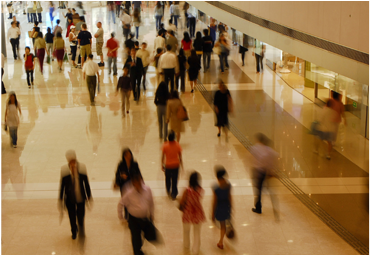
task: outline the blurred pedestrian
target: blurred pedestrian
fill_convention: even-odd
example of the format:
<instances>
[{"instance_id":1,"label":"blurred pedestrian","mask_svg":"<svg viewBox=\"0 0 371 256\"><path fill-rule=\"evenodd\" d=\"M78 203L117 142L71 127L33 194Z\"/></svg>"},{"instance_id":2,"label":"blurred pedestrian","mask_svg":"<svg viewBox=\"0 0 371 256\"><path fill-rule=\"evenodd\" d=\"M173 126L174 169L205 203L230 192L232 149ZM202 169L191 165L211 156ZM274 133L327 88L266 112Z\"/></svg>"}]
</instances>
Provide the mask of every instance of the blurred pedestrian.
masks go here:
<instances>
[{"instance_id":1,"label":"blurred pedestrian","mask_svg":"<svg viewBox=\"0 0 371 256\"><path fill-rule=\"evenodd\" d=\"M51 29L49 26L47 29L47 33L46 33L44 38L46 43L47 54L48 54L50 60L54 61L53 50L54 35L51 33ZM71 45L71 40L70 43Z\"/></svg>"},{"instance_id":2,"label":"blurred pedestrian","mask_svg":"<svg viewBox=\"0 0 371 256\"><path fill-rule=\"evenodd\" d=\"M142 42L142 46L137 52L137 57L140 58L141 58L143 66L143 89L146 90L146 77L149 65L149 61L150 53L147 49L147 44L146 42Z\"/></svg>"},{"instance_id":3,"label":"blurred pedestrian","mask_svg":"<svg viewBox=\"0 0 371 256\"><path fill-rule=\"evenodd\" d=\"M179 174L179 167L183 170L182 153L182 149L178 142L175 141L175 135L174 131L170 131L168 137L168 141L163 143L162 150L162 158L161 163L162 167L162 171L165 172L165 176L166 190L169 197L175 200L178 194L178 190L177 186Z\"/></svg>"},{"instance_id":4,"label":"blurred pedestrian","mask_svg":"<svg viewBox=\"0 0 371 256\"><path fill-rule=\"evenodd\" d=\"M229 124L228 117L228 113L233 112L233 102L229 91L226 86L222 80L220 80L219 85L219 90L215 93L214 98L214 106L216 114L217 120L216 125L218 128L218 132L217 136L220 137L221 133L221 127L223 127L227 138L228 134L228 128Z\"/></svg>"},{"instance_id":5,"label":"blurred pedestrian","mask_svg":"<svg viewBox=\"0 0 371 256\"><path fill-rule=\"evenodd\" d=\"M337 115L335 121L337 126L335 132L334 142L336 141L339 127L343 117L344 121L344 125L348 125L347 124L345 113L345 109L344 105L342 101L342 95L337 92L333 91L331 91L332 97L330 100L332 105L332 109L333 109L336 111Z\"/></svg>"},{"instance_id":6,"label":"blurred pedestrian","mask_svg":"<svg viewBox=\"0 0 371 256\"><path fill-rule=\"evenodd\" d=\"M176 134L177 140L179 143L181 135L182 134L179 133L184 132L184 127L183 120L179 119L177 114L180 107L183 107L183 104L179 98L179 96L178 92L174 90L171 94L171 98L168 100L167 105L167 109L166 113L167 117L166 118L168 124L170 121L170 129L174 131Z\"/></svg>"},{"instance_id":7,"label":"blurred pedestrian","mask_svg":"<svg viewBox=\"0 0 371 256\"><path fill-rule=\"evenodd\" d=\"M209 33L208 29L204 29L203 31L204 37L202 38L203 40L203 62L204 74L210 67L210 62L213 45L213 41L211 37L210 35L209 37Z\"/></svg>"},{"instance_id":8,"label":"blurred pedestrian","mask_svg":"<svg viewBox=\"0 0 371 256\"><path fill-rule=\"evenodd\" d=\"M12 48L14 60L17 60L17 54L19 51L19 37L21 33L19 28L17 27L16 22L12 21L11 26L8 31L8 35L7 33L8 39L9 39L12 46Z\"/></svg>"},{"instance_id":9,"label":"blurred pedestrian","mask_svg":"<svg viewBox=\"0 0 371 256\"><path fill-rule=\"evenodd\" d=\"M229 46L224 34L222 33L221 32L219 39L215 44L215 47L219 47L220 48L219 52L220 50L219 56L221 73L223 74L224 72L224 63L226 66L227 71L229 68L228 60L229 50Z\"/></svg>"},{"instance_id":10,"label":"blurred pedestrian","mask_svg":"<svg viewBox=\"0 0 371 256\"><path fill-rule=\"evenodd\" d=\"M255 39L254 42L254 46L253 50L252 55L255 56L256 62L256 73L260 73L260 71L263 71L263 66L264 48L262 42L257 39Z\"/></svg>"},{"instance_id":11,"label":"blurred pedestrian","mask_svg":"<svg viewBox=\"0 0 371 256\"><path fill-rule=\"evenodd\" d=\"M163 49L161 50L165 50L165 40L162 35L162 31L159 31L157 36L156 37L154 41L154 52L156 52L158 48Z\"/></svg>"},{"instance_id":12,"label":"blurred pedestrian","mask_svg":"<svg viewBox=\"0 0 371 256\"><path fill-rule=\"evenodd\" d=\"M180 16L179 1L174 1L173 8L172 12L173 11L174 24L176 27L177 29L178 25L178 20Z\"/></svg>"},{"instance_id":13,"label":"blurred pedestrian","mask_svg":"<svg viewBox=\"0 0 371 256\"><path fill-rule=\"evenodd\" d=\"M43 37L43 33L39 31L37 39L36 38L34 46L37 50L37 57L39 61L40 69L42 75L43 73L43 65L45 56L46 48L46 43L44 38Z\"/></svg>"},{"instance_id":14,"label":"blurred pedestrian","mask_svg":"<svg viewBox=\"0 0 371 256\"><path fill-rule=\"evenodd\" d=\"M185 81L186 63L186 57L185 57L183 49L181 49L179 50L178 61L179 69L179 73L176 77L176 90L178 90L179 86L179 79L180 81L180 88L181 92L185 92Z\"/></svg>"},{"instance_id":15,"label":"blurred pedestrian","mask_svg":"<svg viewBox=\"0 0 371 256\"><path fill-rule=\"evenodd\" d=\"M25 61L25 69L27 76L27 81L29 89L31 88L31 84L34 85L33 80L33 72L35 67L34 62L34 56L30 51L30 47L26 46L28 47L25 47L24 61Z\"/></svg>"},{"instance_id":16,"label":"blurred pedestrian","mask_svg":"<svg viewBox=\"0 0 371 256\"><path fill-rule=\"evenodd\" d=\"M189 68L188 70L188 74L191 87L191 93L195 92L194 91L194 86L197 82L198 74L199 76L199 71L201 68L200 62L200 58L197 55L195 50L193 48L191 51L191 55L188 59Z\"/></svg>"},{"instance_id":17,"label":"blurred pedestrian","mask_svg":"<svg viewBox=\"0 0 371 256\"><path fill-rule=\"evenodd\" d=\"M63 30L59 24L60 24L60 20L58 19L57 18L56 23L57 24L54 28L53 33L55 36L59 33L61 33L62 35L63 31Z\"/></svg>"},{"instance_id":18,"label":"blurred pedestrian","mask_svg":"<svg viewBox=\"0 0 371 256\"><path fill-rule=\"evenodd\" d=\"M139 37L139 29L141 22L140 9L136 8L134 11L133 16L133 25L135 26L136 36L137 41Z\"/></svg>"},{"instance_id":19,"label":"blurred pedestrian","mask_svg":"<svg viewBox=\"0 0 371 256\"><path fill-rule=\"evenodd\" d=\"M276 177L275 170L277 168L279 155L271 146L272 142L262 133L259 133L255 135L256 142L251 149L251 153L254 158L252 161L252 175L254 184L254 188L255 208L251 208L253 212L260 214L262 213L262 208L261 197L263 186L264 181L265 181L272 177ZM278 202L275 198L274 193L270 192L273 208L274 214L277 221L278 219ZM269 189L268 183L267 188Z\"/></svg>"},{"instance_id":20,"label":"blurred pedestrian","mask_svg":"<svg viewBox=\"0 0 371 256\"><path fill-rule=\"evenodd\" d=\"M54 6L53 1L49 1L49 15L52 28L53 26L53 22L54 18L53 13L55 11L55 7Z\"/></svg>"},{"instance_id":21,"label":"blurred pedestrian","mask_svg":"<svg viewBox=\"0 0 371 256\"><path fill-rule=\"evenodd\" d=\"M108 17L108 24L110 24L111 16L112 16L113 23L116 24L115 21L116 21L115 12L115 2L113 1L107 1L107 5Z\"/></svg>"},{"instance_id":22,"label":"blurred pedestrian","mask_svg":"<svg viewBox=\"0 0 371 256\"><path fill-rule=\"evenodd\" d=\"M84 66L82 70L84 81L86 78L86 81L90 97L90 101L92 106L94 105L94 101L97 83L98 82L99 84L100 78L99 71L99 67L97 63L93 61L93 54L90 54L87 61Z\"/></svg>"},{"instance_id":23,"label":"blurred pedestrian","mask_svg":"<svg viewBox=\"0 0 371 256\"><path fill-rule=\"evenodd\" d=\"M153 64L156 69L156 79L157 85L162 81L164 80L163 76L160 72L159 68L157 67L159 67L158 63L159 65L159 60L162 55L164 52L162 48L157 48L155 57L154 58Z\"/></svg>"},{"instance_id":24,"label":"blurred pedestrian","mask_svg":"<svg viewBox=\"0 0 371 256\"><path fill-rule=\"evenodd\" d=\"M192 41L188 33L189 32L184 32L184 37L181 42L181 47L184 51L184 54L187 59L188 59L188 58L191 54L192 45Z\"/></svg>"},{"instance_id":25,"label":"blurred pedestrian","mask_svg":"<svg viewBox=\"0 0 371 256\"><path fill-rule=\"evenodd\" d=\"M120 18L120 19L122 23L123 30L123 34L125 38L125 40L127 40L129 36L131 29L131 16L124 10L121 15Z\"/></svg>"},{"instance_id":26,"label":"blurred pedestrian","mask_svg":"<svg viewBox=\"0 0 371 256\"><path fill-rule=\"evenodd\" d=\"M8 102L7 103L5 113L5 118L4 122L7 127L8 129L9 127L9 133L11 140L11 141L13 148L17 148L17 132L19 124L19 120L18 111L21 116L21 108L16 96L15 92L11 91L9 94Z\"/></svg>"},{"instance_id":27,"label":"blurred pedestrian","mask_svg":"<svg viewBox=\"0 0 371 256\"><path fill-rule=\"evenodd\" d=\"M157 112L159 127L159 138L162 139L167 140L168 132L168 125L166 121L166 116L167 102L169 98L169 93L168 88L165 83L166 82L161 82L158 87L155 94L155 98L154 102L157 108Z\"/></svg>"},{"instance_id":28,"label":"blurred pedestrian","mask_svg":"<svg viewBox=\"0 0 371 256\"><path fill-rule=\"evenodd\" d=\"M130 176L133 187L124 194L119 203L117 208L118 212L119 219L123 220L122 210L125 206L128 212L128 221L129 227L131 234L131 239L133 250L134 255L142 255L144 254L141 248L143 243L142 238L142 231L144 234L144 238L148 241L152 242L157 240L157 236L156 229L153 224L154 218L154 203L152 193L150 188L144 184L142 177L139 173L132 173Z\"/></svg>"},{"instance_id":29,"label":"blurred pedestrian","mask_svg":"<svg viewBox=\"0 0 371 256\"><path fill-rule=\"evenodd\" d=\"M143 68L143 64L141 59L136 56L136 51L134 47L133 49L132 47L130 56L128 58L125 63L125 66L130 66L130 74L132 90L133 90L134 101L137 101L139 104L140 94L140 87L142 76Z\"/></svg>"},{"instance_id":30,"label":"blurred pedestrian","mask_svg":"<svg viewBox=\"0 0 371 256\"><path fill-rule=\"evenodd\" d=\"M77 37L75 34L75 27L73 24L70 28L69 39L71 51L72 54L71 59L73 64L72 66L76 68L77 68L77 66L75 62L76 57L77 47L78 42Z\"/></svg>"},{"instance_id":31,"label":"blurred pedestrian","mask_svg":"<svg viewBox=\"0 0 371 256\"><path fill-rule=\"evenodd\" d=\"M131 83L131 78L128 76L129 68L128 66L124 66L123 72L124 70L123 76L120 77L117 85L116 94L117 95L119 90L121 91L122 101L121 99L122 105L122 117L125 117L125 111L126 109L126 113L129 114L130 106L130 101L129 101L131 93L132 88Z\"/></svg>"},{"instance_id":32,"label":"blurred pedestrian","mask_svg":"<svg viewBox=\"0 0 371 256\"><path fill-rule=\"evenodd\" d=\"M157 1L157 3L154 10L154 13L156 21L156 30L158 31L160 28L161 21L164 14L164 11L162 5L160 1Z\"/></svg>"},{"instance_id":33,"label":"blurred pedestrian","mask_svg":"<svg viewBox=\"0 0 371 256\"><path fill-rule=\"evenodd\" d=\"M189 28L190 37L193 38L195 37L195 33L196 23L197 21L195 16L190 12L188 12L188 16Z\"/></svg>"},{"instance_id":34,"label":"blurred pedestrian","mask_svg":"<svg viewBox=\"0 0 371 256\"><path fill-rule=\"evenodd\" d=\"M180 201L180 207L182 207L183 215L182 214L183 230L183 244L186 249L190 249L190 230L193 225L193 241L192 254L198 254L200 249L201 241L201 227L202 223L206 221L204 211L201 202L201 200L204 194L204 191L199 182L200 176L198 172L194 171L190 176L188 188L184 192Z\"/></svg>"},{"instance_id":35,"label":"blurred pedestrian","mask_svg":"<svg viewBox=\"0 0 371 256\"><path fill-rule=\"evenodd\" d=\"M164 74L165 83L168 87L170 82L171 89L170 92L174 91L174 83L175 77L179 72L179 67L177 57L174 52L171 51L171 45L167 45L166 47L167 51L162 55L161 56L159 60L158 67L160 73Z\"/></svg>"},{"instance_id":36,"label":"blurred pedestrian","mask_svg":"<svg viewBox=\"0 0 371 256\"><path fill-rule=\"evenodd\" d=\"M231 216L232 208L231 185L225 177L227 173L223 166L216 166L215 168L216 172L216 176L219 183L213 186L213 196L212 217L212 221L215 222L215 220L219 221L221 230L220 231L220 239L217 245L218 248L223 249L224 247L223 243L224 237L226 233L226 220L230 220Z\"/></svg>"},{"instance_id":37,"label":"blurred pedestrian","mask_svg":"<svg viewBox=\"0 0 371 256\"><path fill-rule=\"evenodd\" d=\"M166 42L166 43L172 47L171 50L172 52L176 53L178 48L178 41L176 37L174 36L174 32L173 30L169 30L168 33L168 38Z\"/></svg>"},{"instance_id":38,"label":"blurred pedestrian","mask_svg":"<svg viewBox=\"0 0 371 256\"><path fill-rule=\"evenodd\" d=\"M72 239L76 239L77 233L78 231L82 235L84 235L84 225L85 207L85 203L87 200L91 206L92 202L92 199L90 187L87 175L79 172L79 166L77 162L75 151L71 150L66 152L66 157L68 157L69 167L71 173L61 178L60 186L59 207L61 212L63 208L63 201L67 208L70 221L72 235ZM78 226L77 228L76 221L77 216Z\"/></svg>"},{"instance_id":39,"label":"blurred pedestrian","mask_svg":"<svg viewBox=\"0 0 371 256\"><path fill-rule=\"evenodd\" d=\"M103 35L104 37L104 32L102 27L102 23L101 22L97 22L97 25L96 25L98 29L94 36L96 39L96 47L97 55L100 56L100 63L98 63L98 66L101 67L103 66L104 67L103 55L103 51L102 51L104 40Z\"/></svg>"},{"instance_id":40,"label":"blurred pedestrian","mask_svg":"<svg viewBox=\"0 0 371 256\"><path fill-rule=\"evenodd\" d=\"M113 61L113 75L116 76L117 74L117 55L119 47L119 43L115 38L115 34L113 31L111 34L111 39L108 40L106 46L108 50L107 49L108 65L108 73L110 76L111 72L111 65Z\"/></svg>"},{"instance_id":41,"label":"blurred pedestrian","mask_svg":"<svg viewBox=\"0 0 371 256\"><path fill-rule=\"evenodd\" d=\"M92 37L90 32L86 30L88 29L87 28L86 24L83 24L81 25L82 31L80 31L77 38L79 43L80 48L81 64L81 68L82 66L83 68L86 57L90 55L91 53Z\"/></svg>"},{"instance_id":42,"label":"blurred pedestrian","mask_svg":"<svg viewBox=\"0 0 371 256\"><path fill-rule=\"evenodd\" d=\"M67 30L66 34L66 38L69 37L71 28L73 25L75 28L75 25L74 25L72 17L68 18L68 25L66 30Z\"/></svg>"},{"instance_id":43,"label":"blurred pedestrian","mask_svg":"<svg viewBox=\"0 0 371 256\"><path fill-rule=\"evenodd\" d=\"M3 80L4 70L4 61L5 57L3 53L2 52L1 59L1 79L2 81L1 94L6 94L6 91Z\"/></svg>"},{"instance_id":44,"label":"blurred pedestrian","mask_svg":"<svg viewBox=\"0 0 371 256\"><path fill-rule=\"evenodd\" d=\"M53 46L53 51L55 52L58 63L59 68L58 66L60 73L62 70L62 68L65 51L65 42L62 37L62 35L59 31L58 33L54 39Z\"/></svg>"}]
</instances>

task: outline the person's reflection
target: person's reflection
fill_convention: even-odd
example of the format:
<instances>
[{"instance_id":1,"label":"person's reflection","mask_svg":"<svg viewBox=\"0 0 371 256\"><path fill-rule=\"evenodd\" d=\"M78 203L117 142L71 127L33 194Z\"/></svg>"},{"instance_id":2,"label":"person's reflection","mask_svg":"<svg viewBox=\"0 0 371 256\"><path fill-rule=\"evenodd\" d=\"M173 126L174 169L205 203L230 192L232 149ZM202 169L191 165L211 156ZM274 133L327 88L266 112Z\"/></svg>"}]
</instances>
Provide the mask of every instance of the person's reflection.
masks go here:
<instances>
[{"instance_id":1,"label":"person's reflection","mask_svg":"<svg viewBox=\"0 0 371 256\"><path fill-rule=\"evenodd\" d=\"M190 117L190 121L188 123L191 129L192 133L196 133L200 125L201 121L201 116L200 107L197 101L198 96L193 95L193 102L188 107L188 113Z\"/></svg>"},{"instance_id":2,"label":"person's reflection","mask_svg":"<svg viewBox=\"0 0 371 256\"><path fill-rule=\"evenodd\" d=\"M29 94L28 97L28 119L30 123L31 129L35 126L35 121L38 119L39 115L38 111L38 107L36 103L35 97L33 94Z\"/></svg>"},{"instance_id":3,"label":"person's reflection","mask_svg":"<svg viewBox=\"0 0 371 256\"><path fill-rule=\"evenodd\" d=\"M15 150L10 151L8 140L3 140L2 147L2 158L7 160L2 163L2 185L7 184L9 180L14 192L15 192L18 199L22 199L23 195L26 176L20 163L20 159L22 152L21 146Z\"/></svg>"},{"instance_id":4,"label":"person's reflection","mask_svg":"<svg viewBox=\"0 0 371 256\"><path fill-rule=\"evenodd\" d=\"M56 94L57 94L58 100L59 103L61 108L64 109L65 109L66 105L68 102L68 94L65 88L58 87Z\"/></svg>"},{"instance_id":5,"label":"person's reflection","mask_svg":"<svg viewBox=\"0 0 371 256\"><path fill-rule=\"evenodd\" d=\"M102 136L102 117L100 112L99 117L98 119L98 117L97 110L95 106L92 106L90 112L90 116L89 121L86 128L86 133L88 138L91 142L93 147L93 154L97 154L98 147L100 143Z\"/></svg>"}]
</instances>

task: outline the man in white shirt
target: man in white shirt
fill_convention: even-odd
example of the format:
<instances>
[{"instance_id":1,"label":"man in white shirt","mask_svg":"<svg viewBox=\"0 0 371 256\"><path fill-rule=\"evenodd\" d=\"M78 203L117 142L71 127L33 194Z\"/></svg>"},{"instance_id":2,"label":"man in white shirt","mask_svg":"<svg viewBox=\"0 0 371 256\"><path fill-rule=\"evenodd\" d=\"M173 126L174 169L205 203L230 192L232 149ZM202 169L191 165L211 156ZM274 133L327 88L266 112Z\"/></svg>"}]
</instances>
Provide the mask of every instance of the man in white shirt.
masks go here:
<instances>
[{"instance_id":1,"label":"man in white shirt","mask_svg":"<svg viewBox=\"0 0 371 256\"><path fill-rule=\"evenodd\" d=\"M149 65L149 58L150 54L148 50L147 49L147 43L145 42L142 43L142 48L138 50L136 56L139 58L141 58L143 66L143 89L146 90L146 84L145 86L146 80L146 75Z\"/></svg>"},{"instance_id":2,"label":"man in white shirt","mask_svg":"<svg viewBox=\"0 0 371 256\"><path fill-rule=\"evenodd\" d=\"M169 80L170 81L171 87L171 93L174 89L174 83L175 75L179 73L179 66L178 59L175 53L171 51L171 45L167 45L166 47L167 51L166 53L162 55L159 59L158 67L160 75L162 72L164 75L165 83L168 87Z\"/></svg>"},{"instance_id":3,"label":"man in white shirt","mask_svg":"<svg viewBox=\"0 0 371 256\"><path fill-rule=\"evenodd\" d=\"M12 46L13 53L14 59L15 61L17 58L17 54L19 47L19 37L21 33L20 34L20 30L17 26L17 23L13 21L11 24L12 24L8 31L8 37Z\"/></svg>"},{"instance_id":4,"label":"man in white shirt","mask_svg":"<svg viewBox=\"0 0 371 256\"><path fill-rule=\"evenodd\" d=\"M124 10L121 15L120 19L122 22L123 30L123 34L125 38L125 40L127 40L130 33L131 27L131 16L128 14L127 14L125 10Z\"/></svg>"},{"instance_id":5,"label":"man in white shirt","mask_svg":"<svg viewBox=\"0 0 371 256\"><path fill-rule=\"evenodd\" d=\"M141 249L142 245L142 232L144 232L144 237L149 241L153 241L157 240L156 230L153 224L154 216L154 205L152 193L150 188L143 183L142 177L139 172L135 172L130 175L133 187L126 192L119 202L117 209L118 209L118 215L119 219L123 221L123 208L126 208L129 215L128 220L129 228L131 232L131 237L133 249L135 255L144 255Z\"/></svg>"},{"instance_id":6,"label":"man in white shirt","mask_svg":"<svg viewBox=\"0 0 371 256\"><path fill-rule=\"evenodd\" d=\"M162 34L162 32L160 29L156 38L155 37L154 46L154 53L156 54L158 48L162 48L160 49L165 50L165 40Z\"/></svg>"},{"instance_id":7,"label":"man in white shirt","mask_svg":"<svg viewBox=\"0 0 371 256\"><path fill-rule=\"evenodd\" d=\"M93 54L88 55L88 60L84 65L82 70L84 80L86 76L86 79L87 85L90 96L91 105L93 106L94 105L95 91L96 91L97 79L96 74L98 77L98 82L99 84L100 77L99 72L99 68L98 64L93 61Z\"/></svg>"},{"instance_id":8,"label":"man in white shirt","mask_svg":"<svg viewBox=\"0 0 371 256\"><path fill-rule=\"evenodd\" d=\"M251 149L251 153L254 158L252 162L253 169L252 176L253 174L254 186L255 208L251 208L253 212L260 214L262 213L261 194L263 186L263 183L267 178L276 176L274 171L278 165L278 160L279 154L270 146L271 142L263 133L259 133L255 135L257 142ZM277 202L274 198L274 194L270 193L272 201L273 209L276 220L278 220L277 206Z\"/></svg>"}]
</instances>

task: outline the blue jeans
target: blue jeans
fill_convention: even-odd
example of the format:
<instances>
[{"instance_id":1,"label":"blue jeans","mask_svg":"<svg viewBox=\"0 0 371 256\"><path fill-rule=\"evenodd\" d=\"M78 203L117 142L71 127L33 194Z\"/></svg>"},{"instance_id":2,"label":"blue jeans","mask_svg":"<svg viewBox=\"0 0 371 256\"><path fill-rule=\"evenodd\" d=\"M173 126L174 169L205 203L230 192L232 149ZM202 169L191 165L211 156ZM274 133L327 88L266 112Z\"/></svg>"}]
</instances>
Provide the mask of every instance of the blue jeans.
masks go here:
<instances>
[{"instance_id":1,"label":"blue jeans","mask_svg":"<svg viewBox=\"0 0 371 256\"><path fill-rule=\"evenodd\" d=\"M117 57L108 57L108 65L109 75L111 72L111 64L113 61L113 74L116 75L117 73Z\"/></svg>"},{"instance_id":2,"label":"blue jeans","mask_svg":"<svg viewBox=\"0 0 371 256\"><path fill-rule=\"evenodd\" d=\"M112 18L115 25L115 12L113 11L109 11L108 16L108 23L110 23L111 15L112 17Z\"/></svg>"},{"instance_id":3,"label":"blue jeans","mask_svg":"<svg viewBox=\"0 0 371 256\"><path fill-rule=\"evenodd\" d=\"M224 72L224 62L225 60L226 67L229 68L228 62L227 59L227 55L228 57L227 53L223 53L223 51L219 56L220 64L221 72Z\"/></svg>"},{"instance_id":4,"label":"blue jeans","mask_svg":"<svg viewBox=\"0 0 371 256\"><path fill-rule=\"evenodd\" d=\"M139 26L137 26L135 27L136 31L136 39L138 39L139 35Z\"/></svg>"},{"instance_id":5,"label":"blue jeans","mask_svg":"<svg viewBox=\"0 0 371 256\"><path fill-rule=\"evenodd\" d=\"M203 52L203 64L204 70L210 69L209 68L210 66L211 52Z\"/></svg>"},{"instance_id":6,"label":"blue jeans","mask_svg":"<svg viewBox=\"0 0 371 256\"><path fill-rule=\"evenodd\" d=\"M179 15L173 15L174 20L174 24L177 28L178 22Z\"/></svg>"},{"instance_id":7,"label":"blue jeans","mask_svg":"<svg viewBox=\"0 0 371 256\"><path fill-rule=\"evenodd\" d=\"M9 133L12 140L12 144L15 145L17 145L17 128L19 127L9 127Z\"/></svg>"},{"instance_id":8,"label":"blue jeans","mask_svg":"<svg viewBox=\"0 0 371 256\"><path fill-rule=\"evenodd\" d=\"M162 16L155 16L156 22L156 29L159 30L161 23Z\"/></svg>"}]
</instances>

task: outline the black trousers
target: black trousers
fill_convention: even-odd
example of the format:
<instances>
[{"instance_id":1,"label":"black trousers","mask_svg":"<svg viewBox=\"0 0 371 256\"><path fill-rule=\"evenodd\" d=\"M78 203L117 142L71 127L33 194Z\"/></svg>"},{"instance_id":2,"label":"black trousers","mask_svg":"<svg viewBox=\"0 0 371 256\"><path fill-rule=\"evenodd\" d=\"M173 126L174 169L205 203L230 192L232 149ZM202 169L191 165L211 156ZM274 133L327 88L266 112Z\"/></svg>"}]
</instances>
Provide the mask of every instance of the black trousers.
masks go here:
<instances>
[{"instance_id":1,"label":"black trousers","mask_svg":"<svg viewBox=\"0 0 371 256\"><path fill-rule=\"evenodd\" d=\"M72 235L77 233L76 216L77 218L78 224L80 228L80 232L83 232L84 225L85 207L85 201L81 202L83 203L78 203L66 202L66 206L67 208L70 221Z\"/></svg>"},{"instance_id":2,"label":"black trousers","mask_svg":"<svg viewBox=\"0 0 371 256\"><path fill-rule=\"evenodd\" d=\"M245 52L241 52L242 65L244 65L245 56Z\"/></svg>"},{"instance_id":3,"label":"black trousers","mask_svg":"<svg viewBox=\"0 0 371 256\"><path fill-rule=\"evenodd\" d=\"M148 69L149 66L145 66L147 67L143 67L143 89L146 90L146 76Z\"/></svg>"},{"instance_id":4,"label":"black trousers","mask_svg":"<svg viewBox=\"0 0 371 256\"><path fill-rule=\"evenodd\" d=\"M4 94L6 93L6 90L3 82L2 80L2 84L1 93ZM5 69L1 68L1 80L3 78L4 70Z\"/></svg>"},{"instance_id":5,"label":"black trousers","mask_svg":"<svg viewBox=\"0 0 371 256\"><path fill-rule=\"evenodd\" d=\"M196 23L196 19L195 17L191 17L190 19L189 17L189 23L190 37L195 37L195 31Z\"/></svg>"},{"instance_id":6,"label":"black trousers","mask_svg":"<svg viewBox=\"0 0 371 256\"><path fill-rule=\"evenodd\" d=\"M175 73L175 69L174 68L170 69L164 69L164 77L165 83L169 89L168 84L170 80L171 89L171 93L174 89L174 85Z\"/></svg>"},{"instance_id":7,"label":"black trousers","mask_svg":"<svg viewBox=\"0 0 371 256\"><path fill-rule=\"evenodd\" d=\"M30 86L34 79L33 78L33 70L26 70L27 78L27 82L29 87ZM30 83L30 79L31 77L31 81Z\"/></svg>"},{"instance_id":8,"label":"black trousers","mask_svg":"<svg viewBox=\"0 0 371 256\"><path fill-rule=\"evenodd\" d=\"M133 91L134 100L139 100L140 96L140 87L142 76L143 75L130 75L131 79L131 83Z\"/></svg>"},{"instance_id":9,"label":"black trousers","mask_svg":"<svg viewBox=\"0 0 371 256\"><path fill-rule=\"evenodd\" d=\"M185 70L180 70L179 74L176 78L176 90L178 90L179 86L179 78L180 80L180 90L183 92L185 92Z\"/></svg>"},{"instance_id":10,"label":"black trousers","mask_svg":"<svg viewBox=\"0 0 371 256\"><path fill-rule=\"evenodd\" d=\"M74 46L71 45L70 48L71 48L72 58L71 56L72 61L76 62L75 61L76 57L77 46L76 45ZM80 63L81 61L81 56L79 56L80 58Z\"/></svg>"},{"instance_id":11,"label":"black trousers","mask_svg":"<svg viewBox=\"0 0 371 256\"><path fill-rule=\"evenodd\" d=\"M255 207L258 212L261 212L262 206L261 201L261 197L263 185L264 181L266 177L266 172L263 172L256 169L254 169L254 188Z\"/></svg>"},{"instance_id":12,"label":"black trousers","mask_svg":"<svg viewBox=\"0 0 371 256\"><path fill-rule=\"evenodd\" d=\"M19 47L19 38L11 38L10 40L12 47L14 59L17 59L17 54Z\"/></svg>"},{"instance_id":13,"label":"black trousers","mask_svg":"<svg viewBox=\"0 0 371 256\"><path fill-rule=\"evenodd\" d=\"M176 198L176 197L178 194L177 184L178 182L179 168L171 169L167 169L166 167L165 172L165 174L166 190L168 194L171 194L172 198ZM171 188L171 192L170 190Z\"/></svg>"},{"instance_id":14,"label":"black trousers","mask_svg":"<svg viewBox=\"0 0 371 256\"><path fill-rule=\"evenodd\" d=\"M263 70L263 58L259 55L255 54L256 62L256 68L257 72L260 72L260 68L261 66L261 70ZM260 64L260 67L259 66Z\"/></svg>"},{"instance_id":15,"label":"black trousers","mask_svg":"<svg viewBox=\"0 0 371 256\"><path fill-rule=\"evenodd\" d=\"M129 213L128 225L131 232L131 237L133 249L135 255L144 255L144 254L141 249L143 244L142 239L142 232L144 232L144 236L146 240L150 241L154 241L157 239L156 230L152 223L147 219L137 218L133 216Z\"/></svg>"}]
</instances>

